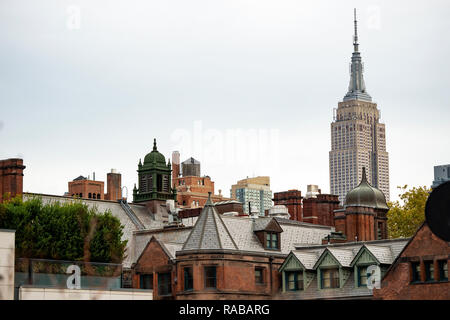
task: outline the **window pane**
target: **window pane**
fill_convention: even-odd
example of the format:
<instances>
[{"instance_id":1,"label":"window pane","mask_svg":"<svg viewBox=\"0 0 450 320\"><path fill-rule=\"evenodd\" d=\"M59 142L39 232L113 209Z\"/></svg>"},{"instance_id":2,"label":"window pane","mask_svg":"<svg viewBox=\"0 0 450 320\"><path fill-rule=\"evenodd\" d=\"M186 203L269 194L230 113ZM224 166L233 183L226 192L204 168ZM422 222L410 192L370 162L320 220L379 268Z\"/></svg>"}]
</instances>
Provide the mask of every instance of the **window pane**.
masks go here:
<instances>
[{"instance_id":1,"label":"window pane","mask_svg":"<svg viewBox=\"0 0 450 320\"><path fill-rule=\"evenodd\" d=\"M443 261L440 261L440 273L441 275L440 280L445 281L447 280L448 282L448 265L447 260Z\"/></svg>"},{"instance_id":2,"label":"window pane","mask_svg":"<svg viewBox=\"0 0 450 320\"><path fill-rule=\"evenodd\" d=\"M261 268L256 268L255 271L255 282L260 284L263 283L263 269Z\"/></svg>"},{"instance_id":3,"label":"window pane","mask_svg":"<svg viewBox=\"0 0 450 320\"><path fill-rule=\"evenodd\" d=\"M158 291L159 295L167 295L171 294L171 277L170 273L160 273L162 274L158 274Z\"/></svg>"},{"instance_id":4,"label":"window pane","mask_svg":"<svg viewBox=\"0 0 450 320\"><path fill-rule=\"evenodd\" d=\"M418 262L413 262L411 263L412 273L412 281L415 282L421 281L420 272L420 263Z\"/></svg>"},{"instance_id":5,"label":"window pane","mask_svg":"<svg viewBox=\"0 0 450 320\"><path fill-rule=\"evenodd\" d=\"M193 288L193 272L191 267L187 267L185 268L184 269L184 290L192 290Z\"/></svg>"},{"instance_id":6,"label":"window pane","mask_svg":"<svg viewBox=\"0 0 450 320\"><path fill-rule=\"evenodd\" d=\"M205 267L205 287L208 288L215 288L216 286L216 267Z\"/></svg>"},{"instance_id":7,"label":"window pane","mask_svg":"<svg viewBox=\"0 0 450 320\"><path fill-rule=\"evenodd\" d=\"M143 289L153 289L153 275L151 274L142 274L140 278L140 288Z\"/></svg>"},{"instance_id":8,"label":"window pane","mask_svg":"<svg viewBox=\"0 0 450 320\"><path fill-rule=\"evenodd\" d=\"M434 265L433 261L426 261L425 263L426 277L426 281L434 281Z\"/></svg>"}]
</instances>

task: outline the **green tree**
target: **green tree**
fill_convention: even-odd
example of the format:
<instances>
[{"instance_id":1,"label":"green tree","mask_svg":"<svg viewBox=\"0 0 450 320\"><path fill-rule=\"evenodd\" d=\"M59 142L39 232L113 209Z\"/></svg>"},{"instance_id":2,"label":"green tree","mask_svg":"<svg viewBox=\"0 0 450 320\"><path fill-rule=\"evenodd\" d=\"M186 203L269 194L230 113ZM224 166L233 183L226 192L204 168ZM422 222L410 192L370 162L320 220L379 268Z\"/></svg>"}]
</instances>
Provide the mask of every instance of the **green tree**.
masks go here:
<instances>
[{"instance_id":1,"label":"green tree","mask_svg":"<svg viewBox=\"0 0 450 320\"><path fill-rule=\"evenodd\" d=\"M387 221L388 231L390 238L411 237L422 223L425 219L425 205L428 197L431 190L424 186L409 188L406 184L404 187L396 187L401 190L400 201L389 202L388 205L390 209L387 215L388 219Z\"/></svg>"},{"instance_id":2,"label":"green tree","mask_svg":"<svg viewBox=\"0 0 450 320\"><path fill-rule=\"evenodd\" d=\"M106 262L121 263L124 257L124 253L127 241L122 241L123 227L118 219L112 215L110 211L99 213L96 207L90 207L80 201L63 203L55 202L43 204L42 199L37 197L23 201L19 196L0 204L0 228L16 230L16 257L40 258L62 260L79 260L97 262Z\"/></svg>"}]
</instances>

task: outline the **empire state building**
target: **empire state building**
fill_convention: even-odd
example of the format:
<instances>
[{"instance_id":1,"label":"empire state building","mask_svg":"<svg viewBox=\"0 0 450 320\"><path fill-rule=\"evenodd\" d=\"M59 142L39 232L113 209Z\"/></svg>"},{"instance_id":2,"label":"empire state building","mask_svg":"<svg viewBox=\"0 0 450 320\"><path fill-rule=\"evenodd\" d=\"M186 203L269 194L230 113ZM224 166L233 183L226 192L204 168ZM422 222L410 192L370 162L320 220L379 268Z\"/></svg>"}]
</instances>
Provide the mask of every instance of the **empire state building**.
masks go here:
<instances>
[{"instance_id":1,"label":"empire state building","mask_svg":"<svg viewBox=\"0 0 450 320\"><path fill-rule=\"evenodd\" d=\"M343 101L338 103L338 108L334 110L333 121L331 125L331 150L329 154L330 180L330 192L339 196L340 202L344 202L346 194L358 185L362 177L362 168L365 167L369 183L383 192L387 201L389 201L389 174L388 153L386 152L385 125L380 122L380 113L376 103L372 102L372 98L366 90L363 75L363 66L358 41L356 13L355 9L353 51L350 70L350 82L347 94L343 97Z\"/></svg>"}]
</instances>

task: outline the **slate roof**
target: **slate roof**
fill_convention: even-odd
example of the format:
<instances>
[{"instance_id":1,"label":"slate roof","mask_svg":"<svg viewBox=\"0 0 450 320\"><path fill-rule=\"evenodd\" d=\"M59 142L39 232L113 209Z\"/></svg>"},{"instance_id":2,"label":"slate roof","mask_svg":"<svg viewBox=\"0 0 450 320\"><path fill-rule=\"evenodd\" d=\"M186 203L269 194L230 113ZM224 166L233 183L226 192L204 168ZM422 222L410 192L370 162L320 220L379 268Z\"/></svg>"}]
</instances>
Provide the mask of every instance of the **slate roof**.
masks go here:
<instances>
[{"instance_id":1,"label":"slate roof","mask_svg":"<svg viewBox=\"0 0 450 320\"><path fill-rule=\"evenodd\" d=\"M335 228L304 223L281 218L269 218L271 217L252 219L247 217L225 216L220 216L223 222L230 234L236 245L238 250L244 251L263 252L274 254L279 254L286 255L298 245L318 245L322 243L322 239L332 232ZM275 219L283 230L280 235L281 239L281 251L266 250L263 245L256 236L254 231L263 228L269 224L272 219ZM200 217L183 218L183 225L190 226L196 224Z\"/></svg>"},{"instance_id":2,"label":"slate roof","mask_svg":"<svg viewBox=\"0 0 450 320\"><path fill-rule=\"evenodd\" d=\"M387 247L372 245L366 245L365 247L371 252L380 263L386 264L390 264L394 261L395 257L392 250L389 246Z\"/></svg>"},{"instance_id":3,"label":"slate roof","mask_svg":"<svg viewBox=\"0 0 450 320\"><path fill-rule=\"evenodd\" d=\"M370 251L377 260L382 264L392 264L395 259L410 239L405 238L400 239L379 240L360 242L340 243L325 245L306 245L297 246L292 252L304 266L308 269L307 265L315 265L319 260L325 250L328 250L338 261L343 267L351 267L354 261L353 261L363 247ZM315 256L316 258L314 262L311 259Z\"/></svg>"},{"instance_id":4,"label":"slate roof","mask_svg":"<svg viewBox=\"0 0 450 320\"><path fill-rule=\"evenodd\" d=\"M355 255L353 250L349 249L328 248L328 250L338 261L343 267L350 267L352 261Z\"/></svg>"},{"instance_id":5,"label":"slate roof","mask_svg":"<svg viewBox=\"0 0 450 320\"><path fill-rule=\"evenodd\" d=\"M306 269L312 270L314 267L314 266L320 255L319 252L293 252L293 253L295 256L302 264Z\"/></svg>"},{"instance_id":6,"label":"slate roof","mask_svg":"<svg viewBox=\"0 0 450 320\"><path fill-rule=\"evenodd\" d=\"M196 222L194 227L189 235L187 240L183 246L182 250L205 250L218 249L239 250L227 227L224 223L219 213L212 203L210 198L211 194L209 194L209 198Z\"/></svg>"}]
</instances>

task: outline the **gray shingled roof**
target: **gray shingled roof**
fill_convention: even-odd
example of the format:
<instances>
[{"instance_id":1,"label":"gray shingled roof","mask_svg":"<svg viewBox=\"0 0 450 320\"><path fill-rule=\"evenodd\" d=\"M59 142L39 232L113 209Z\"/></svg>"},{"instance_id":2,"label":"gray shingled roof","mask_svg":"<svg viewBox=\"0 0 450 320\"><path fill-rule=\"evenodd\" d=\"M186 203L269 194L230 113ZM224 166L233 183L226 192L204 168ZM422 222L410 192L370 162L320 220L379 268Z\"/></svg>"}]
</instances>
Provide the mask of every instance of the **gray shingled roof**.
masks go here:
<instances>
[{"instance_id":1,"label":"gray shingled roof","mask_svg":"<svg viewBox=\"0 0 450 320\"><path fill-rule=\"evenodd\" d=\"M238 248L225 224L211 201L209 196L209 198L196 222L194 227L189 235L187 240L183 246L182 250L199 250L222 249L238 250Z\"/></svg>"},{"instance_id":2,"label":"gray shingled roof","mask_svg":"<svg viewBox=\"0 0 450 320\"><path fill-rule=\"evenodd\" d=\"M313 269L315 264L319 257L319 252L292 252L295 256L305 268L311 270Z\"/></svg>"},{"instance_id":3,"label":"gray shingled roof","mask_svg":"<svg viewBox=\"0 0 450 320\"><path fill-rule=\"evenodd\" d=\"M385 264L391 264L394 260L395 258L392 251L390 247L385 247L373 245L366 245L365 247L371 252L380 263Z\"/></svg>"},{"instance_id":4,"label":"gray shingled roof","mask_svg":"<svg viewBox=\"0 0 450 320\"><path fill-rule=\"evenodd\" d=\"M344 249L328 248L328 250L338 261L343 267L350 267L352 261L354 257L354 253L353 250Z\"/></svg>"},{"instance_id":5,"label":"gray shingled roof","mask_svg":"<svg viewBox=\"0 0 450 320\"><path fill-rule=\"evenodd\" d=\"M315 254L317 258L313 263L316 264L325 250L328 250L339 262L344 267L348 267L352 266L353 261L363 247L366 247L381 264L391 264L409 240L407 239L387 239L385 240L378 240L363 242L339 243L338 244L324 245L296 246L296 250L292 251L292 252L307 269L306 265L311 263L312 254Z\"/></svg>"}]
</instances>

